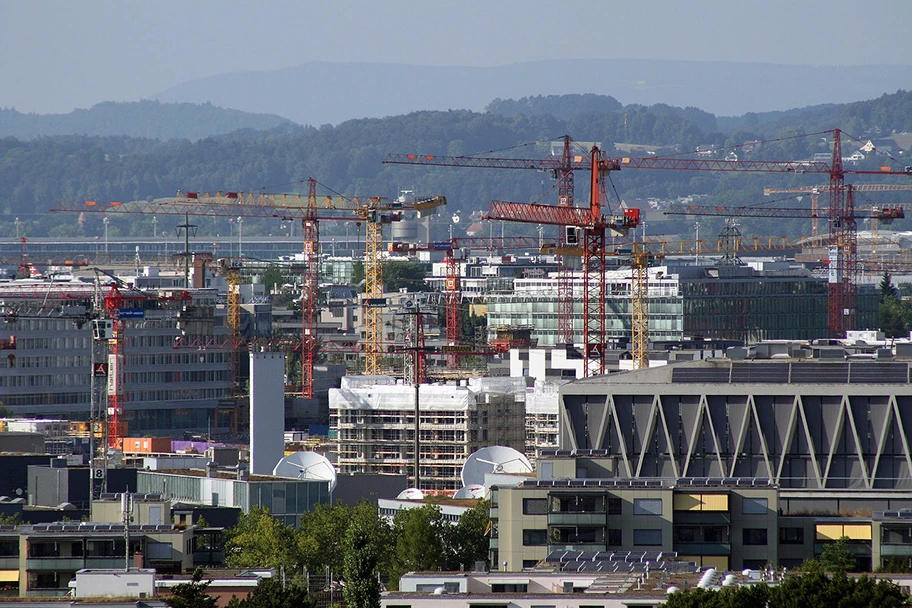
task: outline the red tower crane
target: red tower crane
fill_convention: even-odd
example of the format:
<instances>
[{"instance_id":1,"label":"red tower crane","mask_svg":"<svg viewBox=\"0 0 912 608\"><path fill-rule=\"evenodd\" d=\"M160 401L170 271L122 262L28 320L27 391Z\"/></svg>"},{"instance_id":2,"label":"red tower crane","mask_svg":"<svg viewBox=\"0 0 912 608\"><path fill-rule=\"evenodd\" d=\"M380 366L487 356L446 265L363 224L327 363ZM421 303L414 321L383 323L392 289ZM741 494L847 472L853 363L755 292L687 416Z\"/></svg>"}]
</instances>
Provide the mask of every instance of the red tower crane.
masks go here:
<instances>
[{"instance_id":1,"label":"red tower crane","mask_svg":"<svg viewBox=\"0 0 912 608\"><path fill-rule=\"evenodd\" d=\"M564 154L559 161L550 158L543 161L523 159L464 157L443 157L408 155L391 155L383 162L428 165L509 168L526 168L562 171L564 175L576 170L588 168L590 172L589 208L581 208L571 205L569 199L561 198L558 206L533 203L492 202L485 219L575 227L582 230L583 260L583 341L587 360L586 375L604 372L605 327L605 267L606 229L621 235L640 224L639 209L626 210L623 215L611 217L603 215L604 177L607 172L621 168L617 160L608 158L594 145L587 157L569 159L569 154ZM573 312L560 309L560 314L568 327ZM568 279L565 283L565 296L559 296L559 301L567 300L571 304ZM569 136L565 141L565 149L569 149ZM562 333L570 334L565 328Z\"/></svg>"},{"instance_id":2,"label":"red tower crane","mask_svg":"<svg viewBox=\"0 0 912 608\"><path fill-rule=\"evenodd\" d=\"M845 179L846 175L882 175L898 174L912 176L912 166L905 166L895 171L892 165L881 166L879 170L845 169L842 160L842 131L837 129L808 135L831 135L833 140L831 162L806 161L725 160L706 158L690 158L684 155L633 158L603 159L599 171L636 168L642 169L700 171L728 171L761 173L816 174L828 175L828 217L829 222L828 241L832 252L828 293L828 324L834 335L844 335L845 331L854 327L857 295L857 228L854 209L854 197L848 194ZM426 155L391 155L383 162L436 166L494 167L551 169L556 168L557 162L546 163L527 159L491 159L475 157L453 157ZM590 229L585 239L587 249L593 247L598 239ZM588 254L588 261L597 267L599 255L593 251ZM599 331L587 327L587 338L598 335ZM521 215L520 203L509 211ZM593 267L586 267L585 272L598 271ZM598 323L587 318L587 324ZM583 168L573 161L574 168ZM595 295L587 293L586 300ZM493 205L488 217L495 209Z\"/></svg>"},{"instance_id":3,"label":"red tower crane","mask_svg":"<svg viewBox=\"0 0 912 608\"><path fill-rule=\"evenodd\" d=\"M575 185L574 172L588 168L588 155L573 155L573 141L569 135L563 135L561 154L542 159L528 159L481 157L464 157L420 156L409 154L389 154L383 164L412 164L466 167L529 169L549 172L557 180L558 200L558 207L574 207ZM572 342L572 319L573 303L571 289L571 273L567 261L562 258L558 281L558 342Z\"/></svg>"}]
</instances>

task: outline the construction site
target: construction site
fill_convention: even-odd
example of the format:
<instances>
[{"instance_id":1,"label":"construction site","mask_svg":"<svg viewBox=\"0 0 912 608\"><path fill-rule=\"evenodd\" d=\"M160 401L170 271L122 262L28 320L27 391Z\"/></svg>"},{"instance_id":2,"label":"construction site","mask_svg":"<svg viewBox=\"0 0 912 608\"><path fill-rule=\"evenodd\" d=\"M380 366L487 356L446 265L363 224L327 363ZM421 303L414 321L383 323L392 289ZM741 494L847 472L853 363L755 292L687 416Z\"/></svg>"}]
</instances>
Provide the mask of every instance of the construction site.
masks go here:
<instances>
[{"instance_id":1,"label":"construction site","mask_svg":"<svg viewBox=\"0 0 912 608\"><path fill-rule=\"evenodd\" d=\"M248 352L265 350L285 353L285 430L323 434L340 471L396 472L427 481L428 490L457 490L460 464L478 447L497 443L534 455L557 446L558 387L564 382L671 362L712 356L730 346L767 340L844 339L848 333L878 325L876 281L885 273L901 274L912 267L890 225L905 216L902 205L855 206L855 193L911 190L906 182L849 185L847 176L893 177L905 169L868 171L844 167L839 132L834 131L829 161L786 162L692 158L610 158L592 143L584 153L568 136L554 146L561 152L542 159L389 155L384 163L483 169L529 169L552 172L557 204L492 201L483 221L534 225L538 236L459 236L433 241L427 219L445 211L445 195L351 198L320 193L316 179L304 180L306 193L180 192L173 198L131 202L59 201L54 212L124 216L175 216L183 222L168 254L157 243L95 242L95 254L52 252L23 237L2 259L20 278L0 283L3 404L15 416L55 417L84 422L101 445L117 449L128 434L184 434L231 439L247 433ZM764 194L809 195L810 207L715 207L681 204L666 207L664 215L728 217L719 237L673 240L644 234L645 209L610 203L605 188L611 173L630 170L725 171L804 174L820 184L786 191L768 189ZM799 240L742 236L734 217L759 217L810 219L811 237ZM235 218L237 229L236 255L218 256L216 244L202 252L192 218ZM240 237L243 218L274 219L301 228L294 242ZM428 268L424 291L386 290L383 267L414 262ZM355 240L321 240L320 225L354 225ZM586 175L586 204L577 204L575 174ZM543 227L554 226L560 236L545 239ZM860 221L869 221L871 230L859 233Z\"/></svg>"}]
</instances>

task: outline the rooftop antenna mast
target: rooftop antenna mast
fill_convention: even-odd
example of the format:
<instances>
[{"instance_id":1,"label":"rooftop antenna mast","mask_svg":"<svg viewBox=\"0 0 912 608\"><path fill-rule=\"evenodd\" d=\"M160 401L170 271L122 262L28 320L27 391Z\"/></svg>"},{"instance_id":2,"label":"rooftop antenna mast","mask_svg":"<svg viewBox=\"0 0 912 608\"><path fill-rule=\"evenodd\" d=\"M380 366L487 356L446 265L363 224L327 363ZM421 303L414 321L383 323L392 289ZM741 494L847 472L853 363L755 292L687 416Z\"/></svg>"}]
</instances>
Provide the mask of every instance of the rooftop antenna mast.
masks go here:
<instances>
[{"instance_id":1,"label":"rooftop antenna mast","mask_svg":"<svg viewBox=\"0 0 912 608\"><path fill-rule=\"evenodd\" d=\"M198 226L189 223L189 213L185 213L185 223L176 227L178 236L183 232L184 238L184 251L178 255L184 257L184 285L185 289L190 289L190 260L191 254L189 248L189 239L191 235L195 238L197 233ZM240 236L239 241L240 244Z\"/></svg>"},{"instance_id":2,"label":"rooftop antenna mast","mask_svg":"<svg viewBox=\"0 0 912 608\"><path fill-rule=\"evenodd\" d=\"M125 571L129 571L130 567L130 523L132 519L133 499L132 495L128 492L124 492L121 496L122 520L124 526L125 546Z\"/></svg>"}]
</instances>

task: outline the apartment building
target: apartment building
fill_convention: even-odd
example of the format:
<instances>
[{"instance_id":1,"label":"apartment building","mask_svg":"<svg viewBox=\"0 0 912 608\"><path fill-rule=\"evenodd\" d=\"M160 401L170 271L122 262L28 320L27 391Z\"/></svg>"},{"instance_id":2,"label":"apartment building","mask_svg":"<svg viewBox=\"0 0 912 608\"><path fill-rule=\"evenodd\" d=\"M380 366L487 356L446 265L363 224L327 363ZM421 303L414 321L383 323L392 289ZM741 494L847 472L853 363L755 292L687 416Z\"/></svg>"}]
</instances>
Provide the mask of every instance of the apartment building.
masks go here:
<instances>
[{"instance_id":1,"label":"apartment building","mask_svg":"<svg viewBox=\"0 0 912 608\"><path fill-rule=\"evenodd\" d=\"M58 523L0 527L0 585L5 585L8 592L18 590L19 596L42 597L63 597L68 591L70 582L81 569L123 569L127 567L150 567L161 573L179 573L194 566L194 528L176 528L168 524L158 525L130 525L129 530L129 555L127 551L127 534L122 524L86 522L62 522Z\"/></svg>"},{"instance_id":2,"label":"apartment building","mask_svg":"<svg viewBox=\"0 0 912 608\"><path fill-rule=\"evenodd\" d=\"M492 517L491 562L509 572L535 567L553 552L594 551L657 551L667 555L674 553L678 559L721 570L763 567L777 562L778 504L777 489L764 479L709 479L705 478L640 480L575 476L597 472L579 470L574 476L526 481L516 486L495 488L492 492ZM548 456L538 464L540 473L551 465L564 463L548 462Z\"/></svg>"}]
</instances>

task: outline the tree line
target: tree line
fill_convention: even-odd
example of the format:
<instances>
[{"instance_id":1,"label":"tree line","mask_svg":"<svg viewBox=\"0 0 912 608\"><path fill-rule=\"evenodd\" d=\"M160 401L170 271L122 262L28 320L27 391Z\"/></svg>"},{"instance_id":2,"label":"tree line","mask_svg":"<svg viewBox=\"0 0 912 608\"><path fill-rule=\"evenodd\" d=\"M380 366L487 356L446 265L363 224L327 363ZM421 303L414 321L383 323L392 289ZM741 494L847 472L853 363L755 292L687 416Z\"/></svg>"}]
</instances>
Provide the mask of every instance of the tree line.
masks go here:
<instances>
[{"instance_id":1,"label":"tree line","mask_svg":"<svg viewBox=\"0 0 912 608\"><path fill-rule=\"evenodd\" d=\"M401 576L409 571L470 570L479 562L488 562L488 503L480 500L476 505L464 512L456 523L447 522L438 505L430 504L397 512L390 522L379 514L376 506L365 502L353 507L318 505L314 511L304 514L297 529L274 518L262 507L241 515L237 526L227 532L225 549L227 566L239 568L273 568L289 577L306 577L336 581L344 580L346 589L364 586L363 593L372 593L372 581L385 581L389 587L395 589Z\"/></svg>"}]
</instances>

